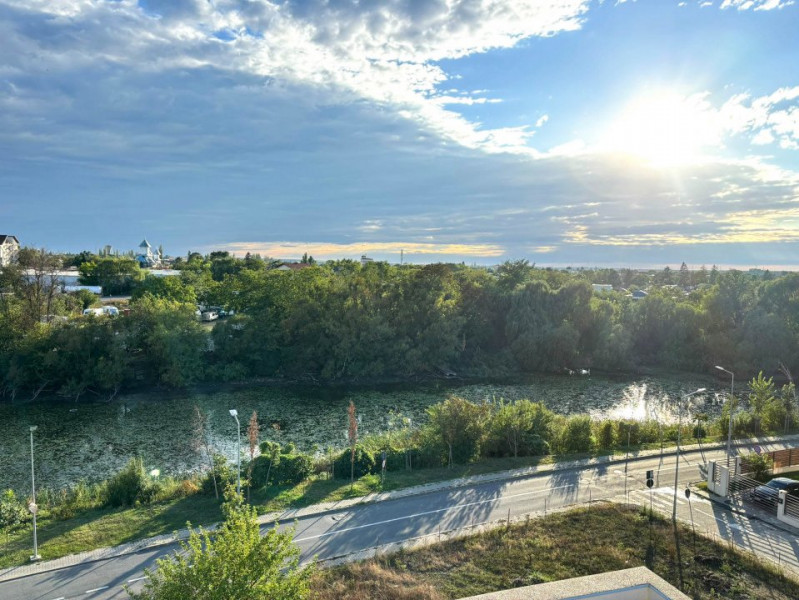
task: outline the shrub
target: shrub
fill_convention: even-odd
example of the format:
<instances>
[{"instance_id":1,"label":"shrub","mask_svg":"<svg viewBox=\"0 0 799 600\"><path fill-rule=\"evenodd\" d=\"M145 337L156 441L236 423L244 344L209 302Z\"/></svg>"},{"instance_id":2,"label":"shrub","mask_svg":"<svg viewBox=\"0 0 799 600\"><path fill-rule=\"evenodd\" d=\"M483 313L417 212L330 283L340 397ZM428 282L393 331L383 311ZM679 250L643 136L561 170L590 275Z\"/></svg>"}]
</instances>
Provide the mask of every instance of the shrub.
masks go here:
<instances>
[{"instance_id":1,"label":"shrub","mask_svg":"<svg viewBox=\"0 0 799 600\"><path fill-rule=\"evenodd\" d=\"M745 461L753 478L764 483L770 474L772 467L772 459L770 455L766 454L750 454L745 457Z\"/></svg>"},{"instance_id":2,"label":"shrub","mask_svg":"<svg viewBox=\"0 0 799 600\"><path fill-rule=\"evenodd\" d=\"M563 428L558 437L557 448L560 453L582 453L590 451L592 446L591 425L591 418L587 415L575 415L567 419Z\"/></svg>"},{"instance_id":3,"label":"shrub","mask_svg":"<svg viewBox=\"0 0 799 600\"><path fill-rule=\"evenodd\" d=\"M617 424L616 439L619 445L626 448L628 444L628 438L630 446L636 446L641 443L640 434L640 424L636 421L618 421Z\"/></svg>"},{"instance_id":4,"label":"shrub","mask_svg":"<svg viewBox=\"0 0 799 600\"><path fill-rule=\"evenodd\" d=\"M17 499L15 493L9 489L0 494L0 527L13 527L28 521L31 517L23 502Z\"/></svg>"},{"instance_id":5,"label":"shrub","mask_svg":"<svg viewBox=\"0 0 799 600\"><path fill-rule=\"evenodd\" d=\"M214 466L214 472L207 472L201 481L200 486L202 493L209 494L214 494L215 490L213 476L216 475L216 485L220 493L230 484L236 485L237 477L235 466L229 464L225 456L220 454L214 454L212 459Z\"/></svg>"},{"instance_id":6,"label":"shrub","mask_svg":"<svg viewBox=\"0 0 799 600\"><path fill-rule=\"evenodd\" d=\"M294 448L293 444L287 446L281 450L280 446L272 442L265 442L261 444L262 455L254 459L251 477L253 488L259 488L270 483L277 485L291 485L300 483L311 476L314 466L311 456L301 453L288 452L285 450Z\"/></svg>"},{"instance_id":7,"label":"shrub","mask_svg":"<svg viewBox=\"0 0 799 600\"><path fill-rule=\"evenodd\" d=\"M354 474L356 478L375 472L376 462L373 454L369 452L360 446L356 446L354 465ZM334 476L338 478L349 478L351 471L351 451L348 449L339 454L334 463Z\"/></svg>"},{"instance_id":8,"label":"shrub","mask_svg":"<svg viewBox=\"0 0 799 600\"><path fill-rule=\"evenodd\" d=\"M427 409L429 421L425 428L427 432L425 436L429 443L438 446L439 450L449 463L464 463L469 462L480 455L480 447L486 435L490 416L490 407L485 404L476 404L459 397L453 396L443 402L432 406Z\"/></svg>"},{"instance_id":9,"label":"shrub","mask_svg":"<svg viewBox=\"0 0 799 600\"><path fill-rule=\"evenodd\" d=\"M615 443L614 422L605 420L601 422L597 428L597 433L596 435L598 448L604 450L609 450L613 448Z\"/></svg>"},{"instance_id":10,"label":"shrub","mask_svg":"<svg viewBox=\"0 0 799 600\"><path fill-rule=\"evenodd\" d=\"M132 506L143 496L148 485L147 476L143 465L143 461L139 458L132 458L126 466L109 480L106 485L106 501L107 505L115 507L124 506Z\"/></svg>"},{"instance_id":11,"label":"shrub","mask_svg":"<svg viewBox=\"0 0 799 600\"><path fill-rule=\"evenodd\" d=\"M297 484L310 477L313 470L313 460L309 455L303 454L282 454L278 463L273 466L273 481L279 485Z\"/></svg>"}]
</instances>

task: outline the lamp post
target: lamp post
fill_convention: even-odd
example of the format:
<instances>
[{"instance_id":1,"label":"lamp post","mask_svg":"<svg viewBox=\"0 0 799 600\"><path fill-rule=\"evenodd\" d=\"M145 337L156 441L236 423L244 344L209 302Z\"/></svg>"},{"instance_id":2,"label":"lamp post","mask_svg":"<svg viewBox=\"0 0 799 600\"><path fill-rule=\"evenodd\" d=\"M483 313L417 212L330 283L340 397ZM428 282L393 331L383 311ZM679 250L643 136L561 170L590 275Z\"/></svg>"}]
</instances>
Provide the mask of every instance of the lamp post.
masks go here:
<instances>
[{"instance_id":1,"label":"lamp post","mask_svg":"<svg viewBox=\"0 0 799 600\"><path fill-rule=\"evenodd\" d=\"M674 494L673 499L673 521L676 522L677 506L677 492L680 454L681 434L682 410L682 406L685 400L694 395L705 392L707 388L700 388L682 396L679 402L678 413L678 434L676 460L675 471Z\"/></svg>"},{"instance_id":2,"label":"lamp post","mask_svg":"<svg viewBox=\"0 0 799 600\"><path fill-rule=\"evenodd\" d=\"M38 552L37 531L37 516L38 508L36 503L35 490L34 458L33 433L37 430L37 426L29 426L30 435L31 461L32 500L29 505L29 509L32 514L33 520L33 555L29 556L31 561L36 561L42 559Z\"/></svg>"},{"instance_id":3,"label":"lamp post","mask_svg":"<svg viewBox=\"0 0 799 600\"><path fill-rule=\"evenodd\" d=\"M237 409L230 409L229 412L231 416L235 419L237 426L238 445L237 448L237 493L241 493L241 476L240 478L241 471L240 467L241 447L240 425L238 417Z\"/></svg>"},{"instance_id":4,"label":"lamp post","mask_svg":"<svg viewBox=\"0 0 799 600\"><path fill-rule=\"evenodd\" d=\"M715 368L728 374L731 376L731 387L729 403L729 411L728 436L727 445L727 466L729 469L731 458L731 441L733 418L734 387L734 373L718 365Z\"/></svg>"}]
</instances>

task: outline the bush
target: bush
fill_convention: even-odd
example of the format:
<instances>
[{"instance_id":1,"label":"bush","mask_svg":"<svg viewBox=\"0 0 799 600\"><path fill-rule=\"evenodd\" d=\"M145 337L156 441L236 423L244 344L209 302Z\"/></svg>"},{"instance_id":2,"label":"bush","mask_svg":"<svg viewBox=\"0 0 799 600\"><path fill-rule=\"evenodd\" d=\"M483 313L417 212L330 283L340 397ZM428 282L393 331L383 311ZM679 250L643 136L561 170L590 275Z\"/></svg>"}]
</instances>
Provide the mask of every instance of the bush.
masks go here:
<instances>
[{"instance_id":1,"label":"bush","mask_svg":"<svg viewBox=\"0 0 799 600\"><path fill-rule=\"evenodd\" d=\"M278 463L273 465L272 474L273 480L276 484L281 485L297 484L310 477L313 470L313 460L309 455L303 454L282 454Z\"/></svg>"},{"instance_id":2,"label":"bush","mask_svg":"<svg viewBox=\"0 0 799 600\"><path fill-rule=\"evenodd\" d=\"M374 456L369 452L360 446L356 447L354 466L354 476L358 478L376 471L376 462ZM338 478L350 478L351 472L351 453L350 449L346 449L335 459L334 466L334 476Z\"/></svg>"},{"instance_id":3,"label":"bush","mask_svg":"<svg viewBox=\"0 0 799 600\"><path fill-rule=\"evenodd\" d=\"M216 476L216 485L220 496L228 484L236 485L237 480L236 467L229 464L225 456L220 454L213 454L213 460L214 468L213 472L207 472L201 481L200 486L202 493L207 494L213 494L215 489L214 484L214 473Z\"/></svg>"},{"instance_id":4,"label":"bush","mask_svg":"<svg viewBox=\"0 0 799 600\"><path fill-rule=\"evenodd\" d=\"M0 494L0 527L13 527L29 521L31 516L23 502L17 499L15 493L9 489Z\"/></svg>"},{"instance_id":5,"label":"bush","mask_svg":"<svg viewBox=\"0 0 799 600\"><path fill-rule=\"evenodd\" d=\"M558 437L557 444L558 453L582 453L589 452L592 446L591 423L591 418L587 415L577 415L568 418Z\"/></svg>"},{"instance_id":6,"label":"bush","mask_svg":"<svg viewBox=\"0 0 799 600\"><path fill-rule=\"evenodd\" d=\"M609 450L613 449L615 443L614 422L605 420L598 425L596 435L598 448L604 450Z\"/></svg>"},{"instance_id":7,"label":"bush","mask_svg":"<svg viewBox=\"0 0 799 600\"><path fill-rule=\"evenodd\" d=\"M761 482L765 482L769 477L773 464L771 456L768 454L750 454L745 457L745 462L753 478Z\"/></svg>"},{"instance_id":8,"label":"bush","mask_svg":"<svg viewBox=\"0 0 799 600\"><path fill-rule=\"evenodd\" d=\"M279 445L273 442L263 442L261 446L262 454L253 461L251 478L253 488L259 488L270 483L277 485L291 485L300 483L311 476L314 468L313 459L307 454L287 452L294 449L294 444L287 445L282 451Z\"/></svg>"},{"instance_id":9,"label":"bush","mask_svg":"<svg viewBox=\"0 0 799 600\"><path fill-rule=\"evenodd\" d=\"M139 458L132 458L126 466L109 480L106 485L106 504L113 507L126 506L132 506L144 495L148 486L147 476L143 465L143 461Z\"/></svg>"},{"instance_id":10,"label":"bush","mask_svg":"<svg viewBox=\"0 0 799 600\"><path fill-rule=\"evenodd\" d=\"M618 421L617 424L616 439L619 445L620 446L626 448L628 444L628 438L630 446L637 446L641 443L640 432L640 423L636 421Z\"/></svg>"}]
</instances>

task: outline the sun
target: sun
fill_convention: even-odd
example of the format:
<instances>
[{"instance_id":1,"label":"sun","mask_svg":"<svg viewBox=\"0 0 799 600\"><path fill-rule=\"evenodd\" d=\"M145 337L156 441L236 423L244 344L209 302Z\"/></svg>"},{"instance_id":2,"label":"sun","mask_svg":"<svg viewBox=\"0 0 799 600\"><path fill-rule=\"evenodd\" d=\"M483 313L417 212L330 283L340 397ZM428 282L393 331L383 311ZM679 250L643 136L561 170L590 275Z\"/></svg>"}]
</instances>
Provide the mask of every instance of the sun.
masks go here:
<instances>
[{"instance_id":1,"label":"sun","mask_svg":"<svg viewBox=\"0 0 799 600\"><path fill-rule=\"evenodd\" d=\"M703 94L684 96L672 91L657 91L636 97L622 111L603 135L604 141L603 146L612 151L635 156L655 166L666 166L683 165L700 161L703 155L719 143L719 132L716 113Z\"/></svg>"}]
</instances>

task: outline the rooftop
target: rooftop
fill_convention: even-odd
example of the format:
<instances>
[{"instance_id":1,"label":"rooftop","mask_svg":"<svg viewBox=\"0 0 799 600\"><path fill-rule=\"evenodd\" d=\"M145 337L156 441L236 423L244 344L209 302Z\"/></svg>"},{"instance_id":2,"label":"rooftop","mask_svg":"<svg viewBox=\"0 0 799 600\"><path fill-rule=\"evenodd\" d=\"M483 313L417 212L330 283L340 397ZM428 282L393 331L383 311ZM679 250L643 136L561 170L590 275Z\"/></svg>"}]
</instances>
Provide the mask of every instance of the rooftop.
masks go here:
<instances>
[{"instance_id":1,"label":"rooftop","mask_svg":"<svg viewBox=\"0 0 799 600\"><path fill-rule=\"evenodd\" d=\"M639 567L623 570L512 589L475 596L464 600L581 600L590 598L592 600L691 600L689 597L645 567Z\"/></svg>"}]
</instances>

